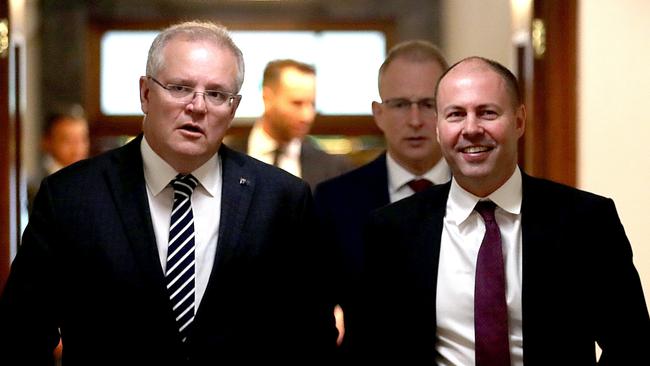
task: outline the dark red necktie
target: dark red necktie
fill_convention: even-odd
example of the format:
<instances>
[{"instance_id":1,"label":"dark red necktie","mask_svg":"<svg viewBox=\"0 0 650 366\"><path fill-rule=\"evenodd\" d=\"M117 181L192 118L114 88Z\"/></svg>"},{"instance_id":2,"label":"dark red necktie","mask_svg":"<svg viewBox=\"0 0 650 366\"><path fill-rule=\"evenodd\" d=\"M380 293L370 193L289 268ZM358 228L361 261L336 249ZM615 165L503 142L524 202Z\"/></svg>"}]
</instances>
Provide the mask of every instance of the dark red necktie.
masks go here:
<instances>
[{"instance_id":1,"label":"dark red necktie","mask_svg":"<svg viewBox=\"0 0 650 366\"><path fill-rule=\"evenodd\" d=\"M475 348L476 366L510 366L509 332L508 323L508 312L505 293L506 283L500 231L494 215L496 205L490 201L477 202L475 209L482 217L485 223L486 231L477 257L474 301L475 309Z\"/></svg>"},{"instance_id":2,"label":"dark red necktie","mask_svg":"<svg viewBox=\"0 0 650 366\"><path fill-rule=\"evenodd\" d=\"M433 185L433 183L427 179L421 178L419 179L414 179L408 182L407 184L415 193L420 192L425 190Z\"/></svg>"}]
</instances>

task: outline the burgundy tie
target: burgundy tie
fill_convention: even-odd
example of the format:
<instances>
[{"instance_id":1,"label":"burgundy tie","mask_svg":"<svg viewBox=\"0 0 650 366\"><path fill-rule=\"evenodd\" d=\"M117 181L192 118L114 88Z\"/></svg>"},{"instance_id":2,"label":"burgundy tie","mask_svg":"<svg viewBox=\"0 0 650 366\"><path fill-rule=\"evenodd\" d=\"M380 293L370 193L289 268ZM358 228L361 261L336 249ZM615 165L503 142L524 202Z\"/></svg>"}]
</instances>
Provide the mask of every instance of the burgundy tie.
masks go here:
<instances>
[{"instance_id":1,"label":"burgundy tie","mask_svg":"<svg viewBox=\"0 0 650 366\"><path fill-rule=\"evenodd\" d=\"M410 188L415 192L420 192L425 190L433 185L433 183L427 179L421 178L419 179L414 179L410 181L407 183Z\"/></svg>"},{"instance_id":2,"label":"burgundy tie","mask_svg":"<svg viewBox=\"0 0 650 366\"><path fill-rule=\"evenodd\" d=\"M509 332L508 323L508 312L505 293L505 274L500 231L494 215L495 205L492 201L477 202L475 209L484 219L486 231L478 255L476 269L474 308L475 316L475 348L476 366L510 366Z\"/></svg>"}]
</instances>

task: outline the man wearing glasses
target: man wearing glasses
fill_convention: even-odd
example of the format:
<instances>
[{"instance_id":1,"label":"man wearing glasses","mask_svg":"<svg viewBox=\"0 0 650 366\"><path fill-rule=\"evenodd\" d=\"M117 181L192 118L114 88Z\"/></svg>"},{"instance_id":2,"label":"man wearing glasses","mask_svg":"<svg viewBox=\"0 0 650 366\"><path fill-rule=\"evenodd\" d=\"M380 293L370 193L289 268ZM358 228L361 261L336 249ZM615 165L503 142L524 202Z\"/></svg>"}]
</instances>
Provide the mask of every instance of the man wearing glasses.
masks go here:
<instances>
[{"instance_id":1,"label":"man wearing glasses","mask_svg":"<svg viewBox=\"0 0 650 366\"><path fill-rule=\"evenodd\" d=\"M226 148L221 142L239 104L244 72L243 56L224 28L211 23L187 22L165 29L152 43L147 62L147 75L140 79L141 108L144 113L143 134L125 146L62 170L44 180L35 201L34 209L0 303L0 356L10 364L50 364L55 345L62 339L64 365L193 365L216 364L316 364L326 361L336 337L333 320L320 298L322 292L318 246L308 240L313 226L312 200L308 185L292 175Z\"/></svg>"},{"instance_id":2,"label":"man wearing glasses","mask_svg":"<svg viewBox=\"0 0 650 366\"><path fill-rule=\"evenodd\" d=\"M417 40L403 42L391 49L379 72L379 92L382 102L372 102L373 117L378 127L384 132L388 150L370 163L348 173L318 185L315 192L316 204L329 244L334 246L338 255L336 302L341 305L336 310L339 333L343 330L342 314L347 325L352 321L354 296L362 265L362 233L363 223L371 211L406 197L431 185L444 183L450 179L449 169L441 155L439 144L436 140L434 98L435 87L438 79L448 65L439 50L429 42ZM354 334L349 333L343 340L342 350L344 354L354 341Z\"/></svg>"}]
</instances>

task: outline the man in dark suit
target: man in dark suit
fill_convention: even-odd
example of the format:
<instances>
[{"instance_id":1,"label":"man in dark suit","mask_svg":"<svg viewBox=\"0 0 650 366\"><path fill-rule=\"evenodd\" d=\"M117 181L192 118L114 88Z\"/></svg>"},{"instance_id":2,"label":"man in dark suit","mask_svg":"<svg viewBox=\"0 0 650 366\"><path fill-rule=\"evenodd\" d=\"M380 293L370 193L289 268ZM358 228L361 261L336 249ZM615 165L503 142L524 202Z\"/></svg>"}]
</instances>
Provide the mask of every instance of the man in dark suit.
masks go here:
<instances>
[{"instance_id":1,"label":"man in dark suit","mask_svg":"<svg viewBox=\"0 0 650 366\"><path fill-rule=\"evenodd\" d=\"M316 79L315 69L310 65L289 59L270 61L264 70L263 85L264 113L254 125L248 138L245 150L251 156L260 160L277 166L305 180L313 189L318 183L346 172L351 168L350 162L344 157L329 154L318 148L315 142L308 135L316 115L315 105Z\"/></svg>"},{"instance_id":2,"label":"man in dark suit","mask_svg":"<svg viewBox=\"0 0 650 366\"><path fill-rule=\"evenodd\" d=\"M34 203L34 209L0 303L0 357L9 364L50 365L54 346L63 339L63 365L103 365L310 364L324 362L335 345L336 333L332 316L321 297L323 292L318 244L310 238L314 224L310 189L304 182L285 172L227 148L221 142L241 99L237 94L243 82L243 56L224 28L211 23L186 22L166 29L153 41L147 63L147 75L140 79L141 106L145 115L142 135L121 148L64 169L44 180Z\"/></svg>"},{"instance_id":3,"label":"man in dark suit","mask_svg":"<svg viewBox=\"0 0 650 366\"><path fill-rule=\"evenodd\" d=\"M650 322L640 281L632 260L632 252L612 200L549 181L528 176L517 167L517 142L524 132L526 115L514 75L499 63L473 56L452 66L441 78L436 90L437 130L442 152L452 171L453 180L373 213L368 224L363 298L358 332L362 335L362 360L415 365L597 365L595 342L603 349L598 365L649 365Z\"/></svg>"},{"instance_id":4,"label":"man in dark suit","mask_svg":"<svg viewBox=\"0 0 650 366\"><path fill-rule=\"evenodd\" d=\"M410 181L417 180L437 184L450 180L449 168L442 158L435 134L435 119L433 101L436 82L448 65L438 48L426 41L414 40L400 43L391 49L379 72L378 83L381 102L372 102L373 117L378 127L383 131L387 144L387 151L371 162L350 172L320 184L315 191L315 201L328 242L337 252L336 302L341 306L336 311L338 328L343 334L344 320L352 321L352 304L362 264L362 232L363 224L369 213L373 210L413 194L415 186L409 186ZM347 348L353 333L342 340L342 353Z\"/></svg>"}]
</instances>

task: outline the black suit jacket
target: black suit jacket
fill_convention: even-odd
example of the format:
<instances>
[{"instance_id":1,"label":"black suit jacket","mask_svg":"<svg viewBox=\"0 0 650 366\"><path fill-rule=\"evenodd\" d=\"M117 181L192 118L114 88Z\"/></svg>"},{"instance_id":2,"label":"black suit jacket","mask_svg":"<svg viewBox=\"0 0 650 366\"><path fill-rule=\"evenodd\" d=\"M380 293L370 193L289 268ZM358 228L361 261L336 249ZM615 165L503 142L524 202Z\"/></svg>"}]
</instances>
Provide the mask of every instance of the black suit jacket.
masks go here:
<instances>
[{"instance_id":1,"label":"black suit jacket","mask_svg":"<svg viewBox=\"0 0 650 366\"><path fill-rule=\"evenodd\" d=\"M352 171L319 184L314 193L314 198L322 232L326 237L329 244L335 247L339 261L339 267L337 271L340 282L337 286L341 291L337 302L346 305L347 292L352 290L360 275L362 264L363 240L363 227L369 214L374 210L390 203L388 188L388 176L386 164L386 153L382 153L379 157L367 164Z\"/></svg>"},{"instance_id":2,"label":"black suit jacket","mask_svg":"<svg viewBox=\"0 0 650 366\"><path fill-rule=\"evenodd\" d=\"M355 334L349 331L348 325L355 321L355 310L363 261L363 228L366 220L371 212L390 203L388 187L388 177L385 152L371 162L347 173L319 184L314 193L314 198L318 217L321 225L319 234L333 250L332 262L334 283L332 291L332 303L340 304L344 311L346 333L342 344L339 349L339 362L348 362L348 352L355 347Z\"/></svg>"},{"instance_id":3,"label":"black suit jacket","mask_svg":"<svg viewBox=\"0 0 650 366\"><path fill-rule=\"evenodd\" d=\"M308 135L301 143L300 162L302 179L308 183L313 191L316 185L326 180L340 175L348 171L352 168L351 162L345 157L330 154L318 148L313 140ZM227 144L236 150L245 153L248 151L248 137L240 137L234 136L229 138Z\"/></svg>"},{"instance_id":4,"label":"black suit jacket","mask_svg":"<svg viewBox=\"0 0 650 366\"><path fill-rule=\"evenodd\" d=\"M272 363L305 364L324 362L334 347L336 336L333 320L323 300L319 246L309 237L314 226L311 193L305 183L287 173L222 146L219 152L222 160L223 186L218 244L214 265L206 291L197 312L187 345L180 341L166 291L150 216L138 138L124 147L75 165L45 179L36 198L34 209L0 303L0 357L21 364L46 364L58 340L57 328L62 329L64 365L145 365L266 364Z\"/></svg>"},{"instance_id":5,"label":"black suit jacket","mask_svg":"<svg viewBox=\"0 0 650 366\"><path fill-rule=\"evenodd\" d=\"M558 184L524 175L522 209L521 213L523 257L522 300L524 365L596 365L594 341L603 349L600 365L650 365L650 322L639 278L633 265L631 248L612 200ZM361 322L357 324L363 340L361 359L365 362L382 362L416 365L435 365L436 319L436 288L440 241L450 182L383 208L373 214L368 225L364 274L364 296L360 310Z\"/></svg>"}]
</instances>

